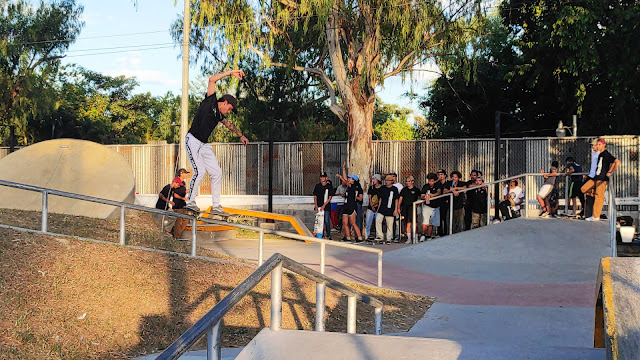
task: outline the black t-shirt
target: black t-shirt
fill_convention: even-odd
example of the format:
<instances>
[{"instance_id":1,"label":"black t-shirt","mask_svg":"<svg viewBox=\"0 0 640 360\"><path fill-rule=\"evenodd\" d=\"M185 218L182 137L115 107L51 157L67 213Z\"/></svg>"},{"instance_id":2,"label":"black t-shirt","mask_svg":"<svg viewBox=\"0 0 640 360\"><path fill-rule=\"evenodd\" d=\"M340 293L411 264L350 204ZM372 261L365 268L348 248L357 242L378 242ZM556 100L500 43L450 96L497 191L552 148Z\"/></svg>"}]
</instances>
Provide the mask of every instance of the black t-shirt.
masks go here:
<instances>
[{"instance_id":1,"label":"black t-shirt","mask_svg":"<svg viewBox=\"0 0 640 360\"><path fill-rule=\"evenodd\" d=\"M469 202L472 212L480 214L487 214L487 193L486 188L481 188L479 189L475 189L468 191Z\"/></svg>"},{"instance_id":2,"label":"black t-shirt","mask_svg":"<svg viewBox=\"0 0 640 360\"><path fill-rule=\"evenodd\" d=\"M316 184L316 185L313 191L313 195L316 196L316 203L317 207L321 207L329 198L335 195L335 191L331 185L327 182L324 186L320 183Z\"/></svg>"},{"instance_id":3,"label":"black t-shirt","mask_svg":"<svg viewBox=\"0 0 640 360\"><path fill-rule=\"evenodd\" d=\"M379 201L379 188L376 188L373 184L368 190L367 194L371 196L371 198L369 202L368 208L374 211L375 212L377 208Z\"/></svg>"},{"instance_id":4,"label":"black t-shirt","mask_svg":"<svg viewBox=\"0 0 640 360\"><path fill-rule=\"evenodd\" d=\"M170 199L171 193L173 193L173 189L171 189L171 184L167 184L160 192L166 199ZM159 197L155 207L162 210L167 210L168 208L166 201Z\"/></svg>"},{"instance_id":5,"label":"black t-shirt","mask_svg":"<svg viewBox=\"0 0 640 360\"><path fill-rule=\"evenodd\" d=\"M449 206L449 196L446 196L435 200L440 208L445 208L446 210L444 211L448 210ZM445 181L445 183L441 183L440 181L436 181L435 186L441 191L441 195L444 194L444 189L446 189L446 185L449 181Z\"/></svg>"},{"instance_id":6,"label":"black t-shirt","mask_svg":"<svg viewBox=\"0 0 640 360\"><path fill-rule=\"evenodd\" d=\"M389 187L384 186L379 189L378 194L380 201L379 213L385 216L392 216L395 209L395 201L399 198L399 194L398 189L394 186Z\"/></svg>"},{"instance_id":7,"label":"black t-shirt","mask_svg":"<svg viewBox=\"0 0 640 360\"><path fill-rule=\"evenodd\" d=\"M219 122L223 120L223 116L218 109L216 92L211 95L206 97L200 104L189 131L194 137L204 143L207 143L209 137Z\"/></svg>"},{"instance_id":8,"label":"black t-shirt","mask_svg":"<svg viewBox=\"0 0 640 360\"><path fill-rule=\"evenodd\" d=\"M464 200L465 196L464 193L459 193L458 196L453 195L453 209L455 210L462 209L464 206ZM450 189L453 187L466 186L466 183L460 181L454 185L452 181L447 181L444 185L445 190L446 189ZM447 204L448 206L448 201Z\"/></svg>"},{"instance_id":9,"label":"black t-shirt","mask_svg":"<svg viewBox=\"0 0 640 360\"><path fill-rule=\"evenodd\" d=\"M414 186L413 188L408 188L410 187L406 186L401 190L400 195L400 197L402 197L401 207L407 208L412 207L413 202L417 201L420 197L421 194L420 189Z\"/></svg>"},{"instance_id":10,"label":"black t-shirt","mask_svg":"<svg viewBox=\"0 0 640 360\"><path fill-rule=\"evenodd\" d=\"M436 182L432 188L427 182L422 188L421 193L426 195L427 194L435 194L438 192L439 188ZM428 206L433 208L437 208L439 205L439 199L434 199L436 200L429 200Z\"/></svg>"},{"instance_id":11,"label":"black t-shirt","mask_svg":"<svg viewBox=\"0 0 640 360\"><path fill-rule=\"evenodd\" d=\"M567 164L567 169L573 167L575 173L579 173L582 172L582 166L574 162L572 162ZM582 175L571 175L570 180L571 178L571 182L581 182L582 180Z\"/></svg>"},{"instance_id":12,"label":"black t-shirt","mask_svg":"<svg viewBox=\"0 0 640 360\"><path fill-rule=\"evenodd\" d=\"M363 191L360 185L356 183L352 184L346 188L345 199L346 199L345 204L348 208L352 208L355 209L356 203L356 197L357 197L363 193Z\"/></svg>"},{"instance_id":13,"label":"black t-shirt","mask_svg":"<svg viewBox=\"0 0 640 360\"><path fill-rule=\"evenodd\" d=\"M602 180L607 181L610 179L606 175L610 167L615 161L617 159L606 150L604 150L599 154L597 167L596 170L596 174L593 180Z\"/></svg>"},{"instance_id":14,"label":"black t-shirt","mask_svg":"<svg viewBox=\"0 0 640 360\"><path fill-rule=\"evenodd\" d=\"M185 207L186 205L186 201L181 199L179 199L174 196L173 199L175 205L173 205L173 209L181 209ZM182 198L186 198L186 187L183 185L173 190L175 195L176 194L182 197Z\"/></svg>"}]
</instances>

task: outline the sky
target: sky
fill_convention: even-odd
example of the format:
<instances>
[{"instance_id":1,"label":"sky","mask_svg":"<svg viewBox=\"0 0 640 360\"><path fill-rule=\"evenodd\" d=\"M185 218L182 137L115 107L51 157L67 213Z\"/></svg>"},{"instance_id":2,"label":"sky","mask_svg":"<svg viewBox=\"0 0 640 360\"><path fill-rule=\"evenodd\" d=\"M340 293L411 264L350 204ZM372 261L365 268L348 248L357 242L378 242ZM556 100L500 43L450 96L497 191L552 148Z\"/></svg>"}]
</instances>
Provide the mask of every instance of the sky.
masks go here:
<instances>
[{"instance_id":1,"label":"sky","mask_svg":"<svg viewBox=\"0 0 640 360\"><path fill-rule=\"evenodd\" d=\"M124 75L128 77L135 77L140 85L135 90L136 94L148 92L156 96L163 95L170 91L178 95L181 91L182 61L180 55L180 47L174 45L169 33L170 26L182 13L184 1L164 0L137 0L137 8L132 0L112 0L108 1L90 0L77 0L84 7L83 18L85 25L77 41L70 46L67 56L63 60L64 64L78 64L90 70L113 76ZM415 115L421 115L417 105L401 95L410 90L420 95L425 94L424 86L434 77L433 73L425 71L414 72L414 79L405 79L404 84L400 76L393 77L386 80L384 88L376 89L383 102L398 105L412 109ZM194 80L201 74L199 65L191 63L189 80Z\"/></svg>"}]
</instances>

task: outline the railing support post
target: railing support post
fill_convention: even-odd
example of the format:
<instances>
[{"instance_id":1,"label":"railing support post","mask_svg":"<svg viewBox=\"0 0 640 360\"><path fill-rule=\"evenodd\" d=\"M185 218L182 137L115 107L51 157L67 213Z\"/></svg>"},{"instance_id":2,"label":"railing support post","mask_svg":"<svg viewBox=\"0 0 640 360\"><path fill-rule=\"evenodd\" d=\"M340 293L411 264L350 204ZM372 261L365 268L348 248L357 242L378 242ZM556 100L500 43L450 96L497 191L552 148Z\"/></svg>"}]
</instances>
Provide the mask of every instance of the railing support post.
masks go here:
<instances>
[{"instance_id":1,"label":"railing support post","mask_svg":"<svg viewBox=\"0 0 640 360\"><path fill-rule=\"evenodd\" d=\"M491 200L492 196L490 196L490 192L491 190L488 186L487 189L487 215L486 224L487 226L491 224L490 217L491 213L490 210ZM494 217L494 221L500 219L501 219L500 213L498 209L497 214L498 214L498 218ZM499 197L494 194L493 198L498 199ZM499 203L495 203L494 206L497 207ZM495 186L494 188L493 192L494 190L495 192Z\"/></svg>"},{"instance_id":2,"label":"railing support post","mask_svg":"<svg viewBox=\"0 0 640 360\"><path fill-rule=\"evenodd\" d=\"M382 333L382 312L383 308L381 307L377 307L375 308L374 321L375 327L374 332L375 330L375 335L381 335Z\"/></svg>"},{"instance_id":3,"label":"railing support post","mask_svg":"<svg viewBox=\"0 0 640 360\"><path fill-rule=\"evenodd\" d=\"M191 256L194 257L196 256L197 238L197 220L194 216L194 218L192 221L192 232L191 251Z\"/></svg>"},{"instance_id":4,"label":"railing support post","mask_svg":"<svg viewBox=\"0 0 640 360\"><path fill-rule=\"evenodd\" d=\"M378 254L378 279L377 283L378 287L382 287L382 259L383 253L381 250Z\"/></svg>"},{"instance_id":5,"label":"railing support post","mask_svg":"<svg viewBox=\"0 0 640 360\"><path fill-rule=\"evenodd\" d=\"M326 245L325 241L322 241L321 244L321 248L320 267L320 273L324 275L325 274L325 270L326 250Z\"/></svg>"},{"instance_id":6,"label":"railing support post","mask_svg":"<svg viewBox=\"0 0 640 360\"><path fill-rule=\"evenodd\" d=\"M325 289L326 285L324 282L316 283L316 310L315 327L315 331L321 332L325 331Z\"/></svg>"},{"instance_id":7,"label":"railing support post","mask_svg":"<svg viewBox=\"0 0 640 360\"><path fill-rule=\"evenodd\" d=\"M347 327L347 333L351 334L355 334L356 332L356 312L357 300L355 296L349 296L348 299L348 304Z\"/></svg>"},{"instance_id":8,"label":"railing support post","mask_svg":"<svg viewBox=\"0 0 640 360\"><path fill-rule=\"evenodd\" d=\"M416 218L417 216L416 205L414 202L412 205L412 235L411 242L412 244L416 244L417 242L417 238L416 229L417 231Z\"/></svg>"},{"instance_id":9,"label":"railing support post","mask_svg":"<svg viewBox=\"0 0 640 360\"><path fill-rule=\"evenodd\" d=\"M259 245L258 264L259 266L263 264L263 245L264 233L265 232L261 231L259 233Z\"/></svg>"},{"instance_id":10,"label":"railing support post","mask_svg":"<svg viewBox=\"0 0 640 360\"><path fill-rule=\"evenodd\" d=\"M527 219L528 213L528 195L527 195L529 183L529 176L525 174L524 181L524 203L521 207L523 213L523 217Z\"/></svg>"},{"instance_id":11,"label":"railing support post","mask_svg":"<svg viewBox=\"0 0 640 360\"><path fill-rule=\"evenodd\" d=\"M125 214L126 208L125 206L121 206L120 213L120 226L119 241L120 245L125 245L126 243L126 233Z\"/></svg>"},{"instance_id":12,"label":"railing support post","mask_svg":"<svg viewBox=\"0 0 640 360\"><path fill-rule=\"evenodd\" d=\"M453 202L454 198L453 193L450 194L449 213L449 221L448 228L449 226L449 231L448 235L452 235L454 233L452 232L453 226L452 224L453 220Z\"/></svg>"},{"instance_id":13,"label":"railing support post","mask_svg":"<svg viewBox=\"0 0 640 360\"><path fill-rule=\"evenodd\" d=\"M42 191L42 202L41 223L41 231L43 232L47 232L48 226L48 192L46 191Z\"/></svg>"},{"instance_id":14,"label":"railing support post","mask_svg":"<svg viewBox=\"0 0 640 360\"><path fill-rule=\"evenodd\" d=\"M281 329L282 319L282 276L283 270L282 261L271 271L271 331L278 331Z\"/></svg>"},{"instance_id":15,"label":"railing support post","mask_svg":"<svg viewBox=\"0 0 640 360\"><path fill-rule=\"evenodd\" d=\"M207 360L221 360L221 346L220 342L221 336L221 322L218 322L207 330Z\"/></svg>"}]
</instances>

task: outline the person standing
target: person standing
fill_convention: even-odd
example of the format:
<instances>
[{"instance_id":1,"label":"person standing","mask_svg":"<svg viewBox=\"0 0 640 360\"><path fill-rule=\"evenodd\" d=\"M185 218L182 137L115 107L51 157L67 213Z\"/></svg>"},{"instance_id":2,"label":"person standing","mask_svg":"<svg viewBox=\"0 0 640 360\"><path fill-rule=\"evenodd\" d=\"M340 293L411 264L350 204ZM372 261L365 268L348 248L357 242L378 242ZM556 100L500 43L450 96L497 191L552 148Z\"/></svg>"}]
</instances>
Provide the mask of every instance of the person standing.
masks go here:
<instances>
[{"instance_id":1,"label":"person standing","mask_svg":"<svg viewBox=\"0 0 640 360\"><path fill-rule=\"evenodd\" d=\"M596 142L596 150L599 152L597 165L594 177L586 181L581 190L586 194L589 193L594 195L594 203L592 216L585 219L587 221L599 221L604 201L604 196L609 179L614 173L620 165L620 160L616 158L606 150L606 142L604 138L599 138Z\"/></svg>"},{"instance_id":2,"label":"person standing","mask_svg":"<svg viewBox=\"0 0 640 360\"><path fill-rule=\"evenodd\" d=\"M541 209L541 213L538 215L542 217L548 215L550 207L548 198L552 191L554 187L557 174L558 162L556 161L552 161L550 169L548 174L542 169L539 171L542 173L545 180L537 195L537 199L539 202Z\"/></svg>"},{"instance_id":3,"label":"person standing","mask_svg":"<svg viewBox=\"0 0 640 360\"><path fill-rule=\"evenodd\" d=\"M422 211L422 234L420 238L420 243L432 237L434 227L440 226L440 218L439 199L431 200L431 198L441 195L441 189L436 185L437 177L436 173L429 173L427 176L427 182L423 187L421 191L421 198L425 200Z\"/></svg>"},{"instance_id":4,"label":"person standing","mask_svg":"<svg viewBox=\"0 0 640 360\"><path fill-rule=\"evenodd\" d=\"M179 176L174 179L174 183L179 182L179 186L174 189L173 196L173 205L172 207L173 211L183 214L187 214L187 210L185 209L187 197L187 190L183 180L181 176ZM175 239L181 239L183 231L189 223L189 219L178 217L175 218L175 223L171 232Z\"/></svg>"},{"instance_id":5,"label":"person standing","mask_svg":"<svg viewBox=\"0 0 640 360\"><path fill-rule=\"evenodd\" d=\"M330 204L332 197L336 194L332 186L328 181L328 177L325 171L320 174L320 183L316 184L313 192L315 208L314 211L317 213L322 211L324 215L323 238L330 239L331 229L331 211Z\"/></svg>"},{"instance_id":6,"label":"person standing","mask_svg":"<svg viewBox=\"0 0 640 360\"><path fill-rule=\"evenodd\" d=\"M470 198L474 192L470 191L466 193L466 199L464 208L465 212L464 218L465 230L471 229L472 219L472 213L471 200ZM470 173L470 177L469 180L466 184L467 188L468 187L476 186L476 180L479 175L478 170L473 169Z\"/></svg>"},{"instance_id":7,"label":"person standing","mask_svg":"<svg viewBox=\"0 0 640 360\"><path fill-rule=\"evenodd\" d=\"M365 238L370 240L371 236L371 227L375 219L377 214L377 210L379 202L379 190L382 186L380 174L374 174L372 178L372 184L368 190L367 195L369 199L368 207L366 216L365 233Z\"/></svg>"},{"instance_id":8,"label":"person standing","mask_svg":"<svg viewBox=\"0 0 640 360\"><path fill-rule=\"evenodd\" d=\"M401 209L401 217L406 225L406 239L405 243L408 244L412 242L411 238L412 234L413 212L413 203L419 199L421 194L420 190L415 185L415 179L411 175L406 178L406 185L400 192L400 196L399 200ZM420 215L420 207L416 207L416 215Z\"/></svg>"},{"instance_id":9,"label":"person standing","mask_svg":"<svg viewBox=\"0 0 640 360\"><path fill-rule=\"evenodd\" d=\"M446 196L437 200L439 204L440 214L440 225L438 230L439 236L443 236L449 233L449 226L448 228L449 220L449 205L450 197ZM441 194L445 194L445 189L448 182L447 179L447 172L443 169L441 169L436 172L438 179L436 184L440 190Z\"/></svg>"},{"instance_id":10,"label":"person standing","mask_svg":"<svg viewBox=\"0 0 640 360\"><path fill-rule=\"evenodd\" d=\"M193 170L186 208L193 211L199 212L200 210L195 201L199 186L205 174L209 173L211 180L211 194L212 198L211 213L227 216L220 203L222 176L222 171L212 148L208 143L209 137L219 122L240 137L242 144L247 145L250 141L224 116L232 111L237 111L237 99L228 93L217 99L215 82L225 77L232 76L242 80L244 72L240 70L232 70L214 75L209 77L206 97L200 104L190 128L186 136L185 143L186 152Z\"/></svg>"},{"instance_id":11,"label":"person standing","mask_svg":"<svg viewBox=\"0 0 640 360\"><path fill-rule=\"evenodd\" d=\"M600 152L596 149L598 149L597 142L598 144L598 139L594 139L591 144L592 147L590 172L585 179L585 184L589 179L593 179L596 175L596 171L598 164L598 159ZM595 194L592 189L589 193L585 193L581 187L581 191L585 196L585 200L584 217L587 218L592 217L593 211L594 200Z\"/></svg>"},{"instance_id":12,"label":"person standing","mask_svg":"<svg viewBox=\"0 0 640 360\"><path fill-rule=\"evenodd\" d=\"M574 173L582 173L582 166L575 162L574 158L570 156L566 158L566 171L565 176L570 176L570 181L568 195L570 204L572 202L573 215L583 216L585 204L584 195L581 190L583 183L582 179L582 175L571 175ZM582 210L579 215L577 212L577 200L575 199L579 199L581 204ZM567 209L569 208L569 204L567 204Z\"/></svg>"},{"instance_id":13,"label":"person standing","mask_svg":"<svg viewBox=\"0 0 640 360\"><path fill-rule=\"evenodd\" d=\"M379 189L379 203L376 218L376 242L381 243L385 243L385 237L383 234L383 220L385 221L387 226L386 237L387 244L393 240L393 231L394 219L399 213L399 193L397 187L393 186L393 176L389 174L385 178L385 185Z\"/></svg>"},{"instance_id":14,"label":"person standing","mask_svg":"<svg viewBox=\"0 0 640 360\"><path fill-rule=\"evenodd\" d=\"M343 240L355 242L363 242L362 234L359 227L356 222L357 200L362 200L363 195L362 190L359 184L359 179L357 175L346 175L346 164L343 164L343 175L337 174L340 179L346 188L345 198L346 200L343 209L342 221L345 237ZM353 227L356 237L355 239L352 239L349 224Z\"/></svg>"},{"instance_id":15,"label":"person standing","mask_svg":"<svg viewBox=\"0 0 640 360\"><path fill-rule=\"evenodd\" d=\"M487 225L487 198L488 194L486 185L484 187L473 189L469 191L473 194L467 202L471 204L470 209L472 213L472 219L471 228L473 229ZM479 186L484 185L484 181L482 177L478 177L475 179L476 183L472 185L468 183L468 186Z\"/></svg>"},{"instance_id":16,"label":"person standing","mask_svg":"<svg viewBox=\"0 0 640 360\"><path fill-rule=\"evenodd\" d=\"M402 233L401 220L401 216L399 212L396 216L395 214L394 229L393 231L394 235L394 241L399 243ZM393 186L397 188L399 194L403 190L403 185L398 181L398 177L397 173L394 172L389 174L393 176Z\"/></svg>"},{"instance_id":17,"label":"person standing","mask_svg":"<svg viewBox=\"0 0 640 360\"><path fill-rule=\"evenodd\" d=\"M444 193L453 193L453 206L452 229L452 233L457 233L463 231L464 227L464 202L465 194L458 191L466 189L466 183L459 181L462 176L459 171L453 171L450 176L452 181L447 182L444 189Z\"/></svg>"}]
</instances>

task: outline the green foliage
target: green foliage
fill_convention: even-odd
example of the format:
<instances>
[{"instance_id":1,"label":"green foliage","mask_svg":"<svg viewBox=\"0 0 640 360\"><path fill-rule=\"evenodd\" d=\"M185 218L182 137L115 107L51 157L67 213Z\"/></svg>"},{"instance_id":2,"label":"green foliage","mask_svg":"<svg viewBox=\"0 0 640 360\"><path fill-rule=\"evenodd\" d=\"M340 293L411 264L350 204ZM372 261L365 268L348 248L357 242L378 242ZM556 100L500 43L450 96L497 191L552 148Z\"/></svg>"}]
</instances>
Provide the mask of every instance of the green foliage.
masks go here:
<instances>
[{"instance_id":1,"label":"green foliage","mask_svg":"<svg viewBox=\"0 0 640 360\"><path fill-rule=\"evenodd\" d=\"M380 140L409 140L413 139L413 131L411 126L408 121L411 110L406 108L402 108L396 105L386 104L379 99L376 100L376 110L373 116L374 138Z\"/></svg>"},{"instance_id":2,"label":"green foliage","mask_svg":"<svg viewBox=\"0 0 640 360\"><path fill-rule=\"evenodd\" d=\"M29 120L49 111L55 110L58 105L51 93L51 86L57 74L60 59L79 33L84 23L80 19L83 10L82 6L77 6L74 0L63 0L47 2L41 1L37 6L26 0L9 1L3 0L0 4L0 117L2 122L16 125L16 133L19 143L26 144L34 139L34 129L30 129L28 125ZM0 127L2 137L6 139L8 131Z\"/></svg>"}]
</instances>

